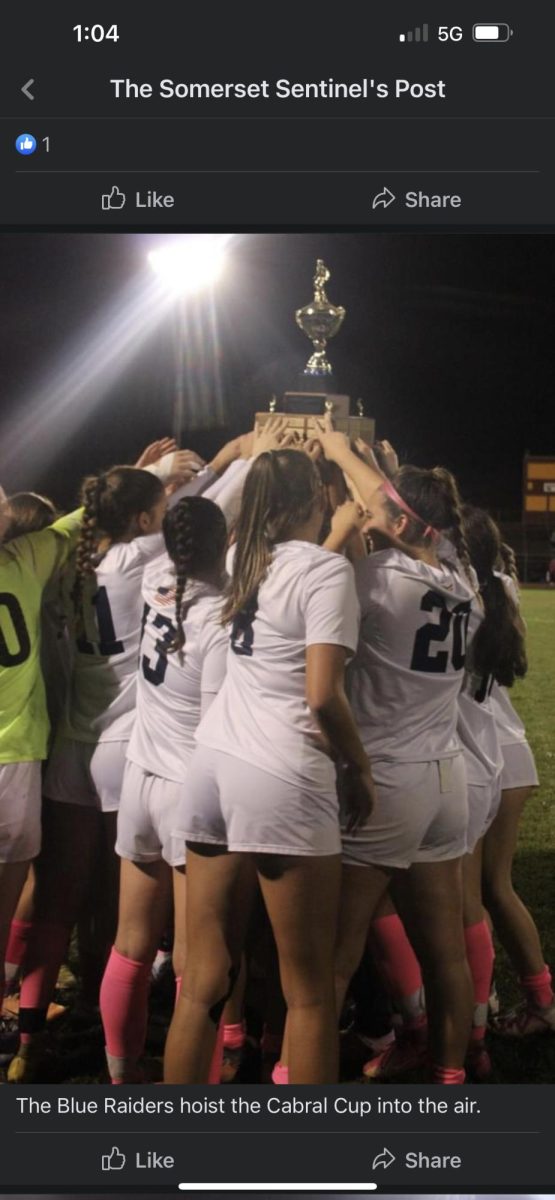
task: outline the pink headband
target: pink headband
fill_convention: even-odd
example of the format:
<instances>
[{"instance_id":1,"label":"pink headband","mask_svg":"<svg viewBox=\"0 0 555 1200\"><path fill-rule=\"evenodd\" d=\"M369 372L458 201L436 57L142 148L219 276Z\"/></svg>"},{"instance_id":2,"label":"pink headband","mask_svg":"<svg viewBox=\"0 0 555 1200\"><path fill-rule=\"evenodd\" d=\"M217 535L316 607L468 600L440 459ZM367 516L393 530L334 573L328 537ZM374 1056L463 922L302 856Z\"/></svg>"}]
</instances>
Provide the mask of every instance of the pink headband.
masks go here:
<instances>
[{"instance_id":1,"label":"pink headband","mask_svg":"<svg viewBox=\"0 0 555 1200\"><path fill-rule=\"evenodd\" d=\"M385 493L397 506L409 516L420 524L425 526L424 531L424 537L430 536L433 540L437 540L440 535L439 531L432 526L426 523L408 504L400 495L394 486L390 479L384 479L382 486Z\"/></svg>"}]
</instances>

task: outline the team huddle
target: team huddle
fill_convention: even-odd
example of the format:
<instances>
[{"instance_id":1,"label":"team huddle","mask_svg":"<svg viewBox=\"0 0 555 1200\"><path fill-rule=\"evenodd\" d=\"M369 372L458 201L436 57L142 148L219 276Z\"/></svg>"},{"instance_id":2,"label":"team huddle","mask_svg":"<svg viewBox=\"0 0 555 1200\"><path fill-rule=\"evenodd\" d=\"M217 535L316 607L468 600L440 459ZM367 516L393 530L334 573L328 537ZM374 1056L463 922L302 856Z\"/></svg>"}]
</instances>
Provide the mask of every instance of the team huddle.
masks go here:
<instances>
[{"instance_id":1,"label":"team huddle","mask_svg":"<svg viewBox=\"0 0 555 1200\"><path fill-rule=\"evenodd\" d=\"M114 1084L142 1082L153 964L164 937L170 937L177 998L165 1045L164 1078L167 1083L218 1083L236 1078L248 1035L244 1009L254 925L265 924L267 1029L280 1034L271 1076L274 1084L335 1083L340 1073L338 1021L363 955L369 955L396 1017L364 1068L365 1079L391 1079L421 1068L433 1083L455 1084L489 1077L488 1019L502 1038L555 1033L555 1000L535 921L513 888L511 871L523 806L538 781L531 751L507 690L527 669L513 557L487 512L463 504L449 471L401 465L388 443L354 445L325 418L316 422L316 437L301 445L276 416L265 427L225 445L208 465L166 439L147 448L135 466L118 466L84 480L79 510L59 518L50 502L31 493L0 497L0 958L0 992L20 986L18 1036L6 1074L11 1083L41 1082L49 1007L75 926L83 949L82 987L86 1002L101 1009L108 1075ZM492 926L523 988L522 1005L490 1017L494 958ZM271 1026L278 993L285 1019Z\"/></svg>"}]
</instances>

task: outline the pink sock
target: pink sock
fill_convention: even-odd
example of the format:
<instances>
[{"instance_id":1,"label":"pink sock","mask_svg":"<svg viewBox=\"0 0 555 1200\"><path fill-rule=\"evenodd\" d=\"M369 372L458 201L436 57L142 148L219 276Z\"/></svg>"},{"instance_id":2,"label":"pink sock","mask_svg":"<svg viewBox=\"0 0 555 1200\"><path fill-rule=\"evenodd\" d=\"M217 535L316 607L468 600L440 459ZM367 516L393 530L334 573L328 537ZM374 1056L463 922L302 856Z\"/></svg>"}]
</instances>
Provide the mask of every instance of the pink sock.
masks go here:
<instances>
[{"instance_id":1,"label":"pink sock","mask_svg":"<svg viewBox=\"0 0 555 1200\"><path fill-rule=\"evenodd\" d=\"M148 997L150 982L151 963L138 962L121 955L113 946L105 971L100 990L100 1006L110 1073L113 1080L124 1078L143 1053L148 1019Z\"/></svg>"},{"instance_id":2,"label":"pink sock","mask_svg":"<svg viewBox=\"0 0 555 1200\"><path fill-rule=\"evenodd\" d=\"M525 992L527 1001L537 1007L549 1007L553 1002L555 998L552 986L552 977L549 967L545 965L544 970L536 975L530 975L522 977L520 981Z\"/></svg>"},{"instance_id":3,"label":"pink sock","mask_svg":"<svg viewBox=\"0 0 555 1200\"><path fill-rule=\"evenodd\" d=\"M432 1066L432 1082L436 1084L464 1084L465 1080L465 1073L464 1069L449 1068L441 1066Z\"/></svg>"},{"instance_id":4,"label":"pink sock","mask_svg":"<svg viewBox=\"0 0 555 1200\"><path fill-rule=\"evenodd\" d=\"M383 978L389 993L402 1015L406 1028L418 1028L427 1023L423 995L422 977L420 966L399 915L395 913L374 919L371 925L370 941L376 964Z\"/></svg>"},{"instance_id":5,"label":"pink sock","mask_svg":"<svg viewBox=\"0 0 555 1200\"><path fill-rule=\"evenodd\" d=\"M31 928L28 932L27 950L25 964L25 973L21 984L19 1018L21 1042L25 1044L44 1027L49 1003L51 1001L60 967L63 961L71 931L65 926L48 922L37 921L31 923Z\"/></svg>"},{"instance_id":6,"label":"pink sock","mask_svg":"<svg viewBox=\"0 0 555 1200\"><path fill-rule=\"evenodd\" d=\"M278 1062L274 1066L271 1075L272 1082L276 1085L287 1085L289 1082L289 1074L288 1067Z\"/></svg>"},{"instance_id":7,"label":"pink sock","mask_svg":"<svg viewBox=\"0 0 555 1200\"><path fill-rule=\"evenodd\" d=\"M224 1031L224 1027L223 1020L221 1020L218 1027L216 1042L212 1058L207 1082L210 1084L220 1084L222 1071L223 1061Z\"/></svg>"},{"instance_id":8,"label":"pink sock","mask_svg":"<svg viewBox=\"0 0 555 1200\"><path fill-rule=\"evenodd\" d=\"M230 1049L239 1049L243 1047L246 1039L245 1021L237 1023L224 1025L224 1034L223 1043L225 1048Z\"/></svg>"},{"instance_id":9,"label":"pink sock","mask_svg":"<svg viewBox=\"0 0 555 1200\"><path fill-rule=\"evenodd\" d=\"M482 1041L485 1037L488 1013L488 1002L491 989L495 956L491 934L487 921L483 920L466 928L464 932L467 958L473 983L474 997L474 1009L471 1041Z\"/></svg>"},{"instance_id":10,"label":"pink sock","mask_svg":"<svg viewBox=\"0 0 555 1200\"><path fill-rule=\"evenodd\" d=\"M5 953L5 964L6 982L8 986L16 977L25 959L30 932L33 927L31 922L18 921L14 918L11 923L7 946Z\"/></svg>"}]
</instances>

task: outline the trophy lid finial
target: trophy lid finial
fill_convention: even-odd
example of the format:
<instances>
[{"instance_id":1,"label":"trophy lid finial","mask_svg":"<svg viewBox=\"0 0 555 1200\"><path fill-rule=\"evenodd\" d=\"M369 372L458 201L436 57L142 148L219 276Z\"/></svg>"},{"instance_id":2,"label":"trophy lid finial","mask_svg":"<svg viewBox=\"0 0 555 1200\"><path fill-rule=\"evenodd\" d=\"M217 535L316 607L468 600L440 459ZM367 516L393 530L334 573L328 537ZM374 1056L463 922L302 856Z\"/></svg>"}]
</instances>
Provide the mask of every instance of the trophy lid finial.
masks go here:
<instances>
[{"instance_id":1,"label":"trophy lid finial","mask_svg":"<svg viewBox=\"0 0 555 1200\"><path fill-rule=\"evenodd\" d=\"M330 272L322 259L317 259L316 268L314 278L315 300L321 302L328 303L328 299L326 294L325 287L330 278Z\"/></svg>"}]
</instances>

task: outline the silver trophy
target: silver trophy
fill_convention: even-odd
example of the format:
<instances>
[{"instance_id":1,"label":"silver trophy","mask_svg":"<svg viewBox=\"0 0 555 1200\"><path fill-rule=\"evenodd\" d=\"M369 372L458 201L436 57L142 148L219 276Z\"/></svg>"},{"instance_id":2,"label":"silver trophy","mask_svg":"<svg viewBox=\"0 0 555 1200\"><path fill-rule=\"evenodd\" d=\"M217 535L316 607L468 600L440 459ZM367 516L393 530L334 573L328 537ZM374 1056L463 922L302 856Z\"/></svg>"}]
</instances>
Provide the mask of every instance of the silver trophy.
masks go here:
<instances>
[{"instance_id":1,"label":"silver trophy","mask_svg":"<svg viewBox=\"0 0 555 1200\"><path fill-rule=\"evenodd\" d=\"M304 369L304 376L329 377L333 372L332 367L326 356L327 342L339 332L345 316L345 309L330 302L326 294L325 286L330 278L330 273L323 260L318 258L314 278L314 297L311 303L297 310L295 315L297 324L313 344L313 352Z\"/></svg>"}]
</instances>

